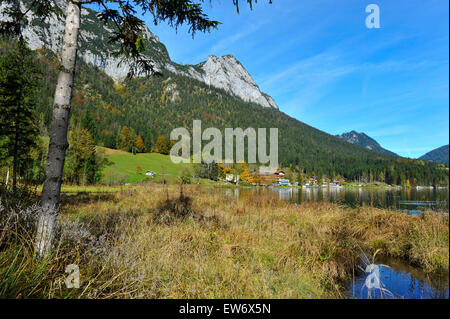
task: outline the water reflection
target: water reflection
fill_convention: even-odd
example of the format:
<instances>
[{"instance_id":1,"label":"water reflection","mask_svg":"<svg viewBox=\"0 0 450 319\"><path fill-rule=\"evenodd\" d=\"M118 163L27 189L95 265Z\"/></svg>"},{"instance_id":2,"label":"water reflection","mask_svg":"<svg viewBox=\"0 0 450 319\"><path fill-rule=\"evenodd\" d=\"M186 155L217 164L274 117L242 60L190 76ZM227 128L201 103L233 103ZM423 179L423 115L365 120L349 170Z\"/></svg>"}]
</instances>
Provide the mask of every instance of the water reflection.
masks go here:
<instances>
[{"instance_id":1,"label":"water reflection","mask_svg":"<svg viewBox=\"0 0 450 319\"><path fill-rule=\"evenodd\" d=\"M381 289L375 288L369 289L367 283L368 274L363 273L350 283L349 288L349 297L361 299L397 299L401 298L410 299L449 299L448 276L432 276L425 274L421 271L399 260L391 258L382 257L377 259L376 264L379 270L379 280L381 284Z\"/></svg>"},{"instance_id":2,"label":"water reflection","mask_svg":"<svg viewBox=\"0 0 450 319\"><path fill-rule=\"evenodd\" d=\"M273 187L264 189L256 188L243 188L225 189L223 190L226 195L232 195L238 198L243 194L251 192L263 193L266 192L273 192L277 193L280 199L298 203L323 201L332 202L352 207L365 206L369 206L393 209L412 214L419 214L425 209L430 209L438 211L448 211L449 207L449 192L448 188L442 188L438 189L430 188L411 189L393 188L362 188L340 187L318 187L296 188L281 188Z\"/></svg>"}]
</instances>

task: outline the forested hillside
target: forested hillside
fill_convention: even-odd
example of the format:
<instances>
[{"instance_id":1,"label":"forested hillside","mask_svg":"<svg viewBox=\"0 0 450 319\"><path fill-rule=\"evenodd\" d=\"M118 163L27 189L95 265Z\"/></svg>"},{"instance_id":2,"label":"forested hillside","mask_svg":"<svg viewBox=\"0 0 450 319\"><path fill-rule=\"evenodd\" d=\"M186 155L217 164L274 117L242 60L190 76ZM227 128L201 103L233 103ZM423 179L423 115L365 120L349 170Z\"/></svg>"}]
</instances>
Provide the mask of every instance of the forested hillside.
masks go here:
<instances>
[{"instance_id":1,"label":"forested hillside","mask_svg":"<svg viewBox=\"0 0 450 319\"><path fill-rule=\"evenodd\" d=\"M449 164L449 145L445 145L445 146L440 147L429 152L419 158L420 159L425 161L429 161L438 162Z\"/></svg>"},{"instance_id":2,"label":"forested hillside","mask_svg":"<svg viewBox=\"0 0 450 319\"><path fill-rule=\"evenodd\" d=\"M155 149L157 137L163 135L168 140L170 131L177 127L185 127L191 130L193 119L201 119L203 128L214 126L223 129L227 127L279 128L279 149L280 165L311 175L322 175L331 178L339 175L349 180L384 181L391 184L404 184L408 178L411 184L436 184L448 182L448 175L437 164L414 160L388 156L373 152L347 142L309 126L273 108L266 108L254 103L246 102L219 89L209 86L202 82L167 71L161 75L148 78L137 78L120 83L116 83L101 70L80 60L78 64L71 122L72 127L80 123L90 131L97 144L112 148L121 148L120 131L126 126L134 137L141 136L147 152ZM38 101L38 113L44 126L48 127L51 119L51 109L56 73L56 58L53 52L42 48L36 54L45 75L41 80Z\"/></svg>"}]
</instances>

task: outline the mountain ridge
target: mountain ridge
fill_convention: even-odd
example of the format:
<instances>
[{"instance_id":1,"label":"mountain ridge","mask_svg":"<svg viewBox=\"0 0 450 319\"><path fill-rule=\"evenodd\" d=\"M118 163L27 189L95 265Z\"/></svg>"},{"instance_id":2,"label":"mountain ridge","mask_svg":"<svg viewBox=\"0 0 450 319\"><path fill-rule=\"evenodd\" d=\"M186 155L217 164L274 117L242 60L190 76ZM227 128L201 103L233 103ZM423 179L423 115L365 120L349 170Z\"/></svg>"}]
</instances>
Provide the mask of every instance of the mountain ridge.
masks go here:
<instances>
[{"instance_id":1,"label":"mountain ridge","mask_svg":"<svg viewBox=\"0 0 450 319\"><path fill-rule=\"evenodd\" d=\"M419 158L421 160L429 161L438 162L444 163L448 165L449 163L449 146L448 144L441 147L432 150L428 152Z\"/></svg>"},{"instance_id":2,"label":"mountain ridge","mask_svg":"<svg viewBox=\"0 0 450 319\"><path fill-rule=\"evenodd\" d=\"M143 36L147 43L144 53L154 61L156 71L165 70L193 78L215 87L220 88L246 101L253 102L265 107L279 108L272 97L261 91L251 76L240 62L233 55L226 55L221 57L211 56L205 61L195 65L182 65L172 61L165 45L145 26L143 32ZM81 14L82 23L80 28L79 43L79 57L87 63L100 68L117 82L123 80L129 72L129 65L113 55L114 46L107 43L108 36L116 27L111 23L104 24L97 18L97 12L89 8L82 7ZM64 21L54 15L50 16L46 21L41 21L28 14L28 24L24 30L24 34L28 41L29 47L34 50L45 47L56 53L60 51L64 26ZM64 14L67 3L62 0L53 0L59 11ZM22 0L20 3L25 11L25 4L31 1ZM1 3L0 12L2 12L5 5Z\"/></svg>"},{"instance_id":3,"label":"mountain ridge","mask_svg":"<svg viewBox=\"0 0 450 319\"><path fill-rule=\"evenodd\" d=\"M358 145L372 151L392 156L399 156L393 152L383 148L377 141L369 136L363 132L357 132L353 130L342 134L335 136L349 143L353 144Z\"/></svg>"}]
</instances>

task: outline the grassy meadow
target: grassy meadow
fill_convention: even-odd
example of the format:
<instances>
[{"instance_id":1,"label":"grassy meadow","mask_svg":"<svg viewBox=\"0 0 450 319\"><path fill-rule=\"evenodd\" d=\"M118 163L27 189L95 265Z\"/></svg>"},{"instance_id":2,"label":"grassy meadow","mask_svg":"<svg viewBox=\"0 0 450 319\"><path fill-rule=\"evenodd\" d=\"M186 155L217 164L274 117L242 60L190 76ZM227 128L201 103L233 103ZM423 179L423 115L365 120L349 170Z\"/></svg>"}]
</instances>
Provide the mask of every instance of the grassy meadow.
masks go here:
<instances>
[{"instance_id":1,"label":"grassy meadow","mask_svg":"<svg viewBox=\"0 0 450 319\"><path fill-rule=\"evenodd\" d=\"M428 273L448 273L449 251L449 225L448 214L424 213L418 216L412 216L392 211L367 207L351 209L328 203L313 203L295 204L280 200L277 196L268 194L252 194L238 198L220 193L215 187L203 185L146 185L129 187L93 188L65 189L57 244L51 256L41 261L34 254L30 238L32 230L18 227L0 230L0 237L11 236L7 246L2 247L0 255L0 296L14 298L293 298L341 298L346 296L346 284L359 270L364 255L371 256L378 254L400 258ZM79 264L82 283L80 289L67 289L64 283L66 276L65 267L70 264Z\"/></svg>"},{"instance_id":2,"label":"grassy meadow","mask_svg":"<svg viewBox=\"0 0 450 319\"><path fill-rule=\"evenodd\" d=\"M110 163L103 171L103 178L106 183L122 182L131 183L141 182L145 180L150 181L160 182L161 175L165 175L166 180L170 182L180 176L183 168L183 165L176 164L171 161L170 156L156 153L151 153L133 154L122 151L114 150L105 148L101 148ZM153 179L145 175L146 171L152 171L158 174Z\"/></svg>"}]
</instances>

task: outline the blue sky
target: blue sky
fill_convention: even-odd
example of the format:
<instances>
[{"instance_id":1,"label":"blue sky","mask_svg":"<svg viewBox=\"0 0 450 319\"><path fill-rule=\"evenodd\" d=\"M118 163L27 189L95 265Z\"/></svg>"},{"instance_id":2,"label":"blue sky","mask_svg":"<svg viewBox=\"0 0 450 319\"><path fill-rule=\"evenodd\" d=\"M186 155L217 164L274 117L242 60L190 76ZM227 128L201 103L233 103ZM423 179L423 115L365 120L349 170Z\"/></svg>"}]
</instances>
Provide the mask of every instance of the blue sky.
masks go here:
<instances>
[{"instance_id":1,"label":"blue sky","mask_svg":"<svg viewBox=\"0 0 450 319\"><path fill-rule=\"evenodd\" d=\"M333 0L274 0L271 6L267 0L259 0L252 12L242 0L241 13L237 14L231 0L213 0L211 8L209 1L205 1L205 7L210 17L223 23L218 29L208 34L197 34L193 40L184 27L177 32L163 23L155 27L149 19L148 25L167 47L173 61L185 64L196 64L207 59L210 54L218 55L233 54L243 64L263 91L273 96L282 111L308 124L331 134L338 134L352 130L365 133L374 138L384 147L406 157L417 157L433 149L449 143L449 9L447 0L429 0L425 1L409 0ZM366 29L366 5L376 3L380 7L381 29Z\"/></svg>"}]
</instances>

